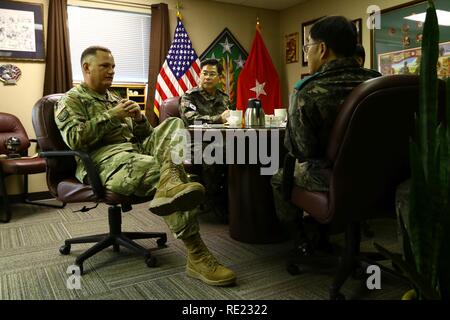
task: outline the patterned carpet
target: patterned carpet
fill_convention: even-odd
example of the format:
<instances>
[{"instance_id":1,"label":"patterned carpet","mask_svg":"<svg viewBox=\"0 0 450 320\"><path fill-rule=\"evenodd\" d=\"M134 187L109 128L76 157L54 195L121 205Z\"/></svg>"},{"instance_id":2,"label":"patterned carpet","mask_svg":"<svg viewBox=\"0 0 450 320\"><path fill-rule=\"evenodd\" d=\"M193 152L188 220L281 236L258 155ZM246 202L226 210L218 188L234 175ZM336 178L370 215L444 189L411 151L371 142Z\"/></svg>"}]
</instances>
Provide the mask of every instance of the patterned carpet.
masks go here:
<instances>
[{"instance_id":1,"label":"patterned carpet","mask_svg":"<svg viewBox=\"0 0 450 320\"><path fill-rule=\"evenodd\" d=\"M163 231L168 233L167 247L158 249L154 240L138 240L140 244L149 248L158 260L158 268L148 268L141 257L122 248L120 253L115 253L109 248L87 260L84 265L85 274L81 277L81 290L71 290L66 288L67 268L74 262L75 257L91 245L73 245L71 254L67 256L60 255L58 249L66 238L107 232L107 206L101 205L87 213L73 212L83 206L78 204L59 209L17 204L13 206L13 217L10 223L0 225L0 300L21 299L43 300L90 299L184 300L212 299L217 300L283 300L298 299L319 300L328 298L328 289L334 270L317 270L292 277L286 270L286 261L291 246L290 242L265 245L247 244L230 239L227 225L219 223L212 217L204 214L200 217L202 237L210 249L223 264L232 268L238 276L237 286L221 288L213 287L186 276L184 272L186 253L182 242L173 238L162 219L148 212L146 204L136 205L132 211L123 215L123 230L128 231ZM398 299L409 288L398 280L382 274L382 289L369 291L365 286L365 280L348 279L342 290L348 299L364 299L375 300ZM376 234L376 240L391 249L397 249L395 221L374 221L370 224ZM372 239L364 239L363 248L371 248ZM338 242L343 241L340 235L332 240Z\"/></svg>"}]
</instances>

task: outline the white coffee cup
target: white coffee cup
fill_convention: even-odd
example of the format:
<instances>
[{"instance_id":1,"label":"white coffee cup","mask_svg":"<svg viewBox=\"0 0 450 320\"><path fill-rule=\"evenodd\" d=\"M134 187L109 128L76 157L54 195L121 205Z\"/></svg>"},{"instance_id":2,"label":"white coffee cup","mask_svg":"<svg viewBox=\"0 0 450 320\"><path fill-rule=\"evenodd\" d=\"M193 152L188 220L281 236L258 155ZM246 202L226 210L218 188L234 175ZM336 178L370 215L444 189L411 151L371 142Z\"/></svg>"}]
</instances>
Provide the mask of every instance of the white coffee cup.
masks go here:
<instances>
[{"instance_id":1,"label":"white coffee cup","mask_svg":"<svg viewBox=\"0 0 450 320\"><path fill-rule=\"evenodd\" d=\"M241 110L230 110L230 117L234 117L242 119L243 113L243 111Z\"/></svg>"},{"instance_id":2,"label":"white coffee cup","mask_svg":"<svg viewBox=\"0 0 450 320\"><path fill-rule=\"evenodd\" d=\"M229 116L227 119L228 125L231 127L241 127L242 123L242 114L243 114L242 110L230 110L229 115Z\"/></svg>"},{"instance_id":3,"label":"white coffee cup","mask_svg":"<svg viewBox=\"0 0 450 320\"><path fill-rule=\"evenodd\" d=\"M265 127L271 127L272 125L273 117L275 116L266 114L265 117Z\"/></svg>"},{"instance_id":4,"label":"white coffee cup","mask_svg":"<svg viewBox=\"0 0 450 320\"><path fill-rule=\"evenodd\" d=\"M242 123L242 119L243 111L241 110L230 110L229 116L227 120L228 123L230 127L241 127Z\"/></svg>"},{"instance_id":5,"label":"white coffee cup","mask_svg":"<svg viewBox=\"0 0 450 320\"><path fill-rule=\"evenodd\" d=\"M272 120L271 121L271 127L280 127L283 121L283 119L281 117L277 116L273 116Z\"/></svg>"},{"instance_id":6,"label":"white coffee cup","mask_svg":"<svg viewBox=\"0 0 450 320\"><path fill-rule=\"evenodd\" d=\"M274 115L280 119L281 119L281 123L282 122L287 120L287 112L285 108L279 108L274 110Z\"/></svg>"}]
</instances>

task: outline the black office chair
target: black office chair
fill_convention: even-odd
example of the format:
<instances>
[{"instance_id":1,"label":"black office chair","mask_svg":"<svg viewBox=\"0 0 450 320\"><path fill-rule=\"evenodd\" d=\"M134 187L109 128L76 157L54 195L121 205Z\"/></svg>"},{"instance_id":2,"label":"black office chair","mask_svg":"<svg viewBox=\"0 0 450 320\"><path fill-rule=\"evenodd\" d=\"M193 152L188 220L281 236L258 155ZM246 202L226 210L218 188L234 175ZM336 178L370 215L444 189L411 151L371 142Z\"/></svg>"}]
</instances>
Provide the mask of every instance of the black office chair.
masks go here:
<instances>
[{"instance_id":1,"label":"black office chair","mask_svg":"<svg viewBox=\"0 0 450 320\"><path fill-rule=\"evenodd\" d=\"M120 195L104 188L101 183L99 176L88 154L84 152L70 150L63 140L54 120L54 107L63 94L52 94L39 99L34 106L32 112L32 119L37 139L42 151L41 155L47 159L47 184L52 194L60 200L66 203L76 203L85 202L104 203L108 204L109 233L75 238L66 240L64 245L60 249L60 253L66 255L70 253L72 244L85 243L96 243L94 246L76 258L75 263L83 273L83 262L90 257L108 247L113 246L114 251L118 253L121 245L145 257L146 264L150 267L156 266L156 258L151 255L150 251L133 241L137 239L158 238L157 243L159 247L164 247L167 240L167 233L157 232L122 232L121 225L122 219L121 214L132 210L132 205L149 201L151 198ZM83 162L87 171L89 184L80 183L75 177L76 162L74 157L79 157Z\"/></svg>"}]
</instances>

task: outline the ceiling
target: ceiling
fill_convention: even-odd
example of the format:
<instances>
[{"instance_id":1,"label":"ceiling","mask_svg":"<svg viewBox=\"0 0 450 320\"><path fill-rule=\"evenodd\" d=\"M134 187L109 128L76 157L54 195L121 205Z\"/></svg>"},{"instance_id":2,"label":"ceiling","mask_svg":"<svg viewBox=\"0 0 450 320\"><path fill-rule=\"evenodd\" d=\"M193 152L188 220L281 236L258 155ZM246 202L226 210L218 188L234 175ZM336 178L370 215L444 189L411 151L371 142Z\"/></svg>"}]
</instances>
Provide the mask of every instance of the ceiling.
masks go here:
<instances>
[{"instance_id":1,"label":"ceiling","mask_svg":"<svg viewBox=\"0 0 450 320\"><path fill-rule=\"evenodd\" d=\"M252 7L253 7L276 10L283 10L290 7L303 2L305 2L308 0L209 0L212 1L226 3Z\"/></svg>"}]
</instances>

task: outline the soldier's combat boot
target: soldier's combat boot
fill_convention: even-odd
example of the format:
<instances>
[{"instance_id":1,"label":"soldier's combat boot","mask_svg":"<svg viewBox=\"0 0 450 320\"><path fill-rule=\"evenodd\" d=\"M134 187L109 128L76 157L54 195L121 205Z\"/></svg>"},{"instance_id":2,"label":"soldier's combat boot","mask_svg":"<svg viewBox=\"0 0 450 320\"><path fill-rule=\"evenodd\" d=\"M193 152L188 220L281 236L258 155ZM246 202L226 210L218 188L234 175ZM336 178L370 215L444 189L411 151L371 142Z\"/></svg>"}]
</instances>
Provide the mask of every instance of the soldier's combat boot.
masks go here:
<instances>
[{"instance_id":1,"label":"soldier's combat boot","mask_svg":"<svg viewBox=\"0 0 450 320\"><path fill-rule=\"evenodd\" d=\"M177 211L186 211L194 209L198 205L203 202L205 192L205 188L199 182L190 182L186 174L182 165L176 165L170 161L165 161L161 168L161 174L159 182L157 186L157 190L153 199L150 203L149 211L162 216L169 215Z\"/></svg>"},{"instance_id":2,"label":"soldier's combat boot","mask_svg":"<svg viewBox=\"0 0 450 320\"><path fill-rule=\"evenodd\" d=\"M220 264L215 257L211 254L198 233L188 238L183 240L187 248L187 259L186 272L188 276L198 279L212 286L224 286L234 284L236 280L236 277L234 272Z\"/></svg>"}]
</instances>

